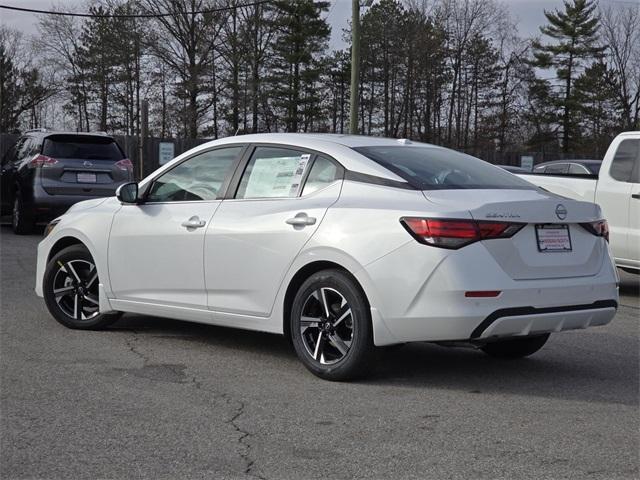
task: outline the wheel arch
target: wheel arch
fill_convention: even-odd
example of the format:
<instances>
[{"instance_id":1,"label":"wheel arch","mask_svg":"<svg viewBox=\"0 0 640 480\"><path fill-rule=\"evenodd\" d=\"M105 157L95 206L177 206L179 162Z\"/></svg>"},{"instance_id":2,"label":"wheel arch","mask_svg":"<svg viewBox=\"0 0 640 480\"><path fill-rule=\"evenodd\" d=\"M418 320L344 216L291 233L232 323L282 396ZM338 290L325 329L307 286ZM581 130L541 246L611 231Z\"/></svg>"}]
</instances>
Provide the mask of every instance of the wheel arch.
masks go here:
<instances>
[{"instance_id":1,"label":"wheel arch","mask_svg":"<svg viewBox=\"0 0 640 480\"><path fill-rule=\"evenodd\" d=\"M71 246L76 245L82 245L89 250L88 246L81 240L79 238L71 236L64 236L57 240L52 246L49 251L47 259L48 264L54 256L64 249Z\"/></svg>"},{"instance_id":2,"label":"wheel arch","mask_svg":"<svg viewBox=\"0 0 640 480\"><path fill-rule=\"evenodd\" d=\"M369 299L362 285L349 269L337 263L327 260L318 260L306 264L298 269L289 282L284 296L283 305L282 326L284 335L287 340L291 342L291 335L289 318L294 299L297 292L301 285L312 275L323 270L334 269L342 271L350 277L361 292L368 307L370 307Z\"/></svg>"}]
</instances>

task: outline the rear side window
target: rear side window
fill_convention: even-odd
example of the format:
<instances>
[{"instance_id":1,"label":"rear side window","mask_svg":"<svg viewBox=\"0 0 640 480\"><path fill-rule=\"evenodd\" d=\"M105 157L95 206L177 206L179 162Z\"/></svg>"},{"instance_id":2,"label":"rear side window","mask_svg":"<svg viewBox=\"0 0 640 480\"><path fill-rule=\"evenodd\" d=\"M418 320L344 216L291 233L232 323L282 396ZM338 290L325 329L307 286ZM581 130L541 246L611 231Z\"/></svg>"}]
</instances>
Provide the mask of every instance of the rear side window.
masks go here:
<instances>
[{"instance_id":1,"label":"rear side window","mask_svg":"<svg viewBox=\"0 0 640 480\"><path fill-rule=\"evenodd\" d=\"M570 164L569 167L569 172L570 174L583 175L589 175L590 173L587 168L581 165L577 164Z\"/></svg>"},{"instance_id":2,"label":"rear side window","mask_svg":"<svg viewBox=\"0 0 640 480\"><path fill-rule=\"evenodd\" d=\"M102 160L108 160L117 161L121 160L125 157L122 151L114 140L110 138L97 137L69 136L60 135L46 138L43 147L43 154L49 157L60 159Z\"/></svg>"},{"instance_id":3,"label":"rear side window","mask_svg":"<svg viewBox=\"0 0 640 480\"><path fill-rule=\"evenodd\" d=\"M610 176L616 180L623 182L633 182L632 174L636 165L640 160L640 140L636 139L626 139L620 143L616 152L610 168ZM635 179L636 183L639 180Z\"/></svg>"},{"instance_id":4,"label":"rear side window","mask_svg":"<svg viewBox=\"0 0 640 480\"><path fill-rule=\"evenodd\" d=\"M564 174L568 173L570 167L566 164L552 164L546 166L544 173L553 174Z\"/></svg>"},{"instance_id":5,"label":"rear side window","mask_svg":"<svg viewBox=\"0 0 640 480\"><path fill-rule=\"evenodd\" d=\"M480 159L448 149L435 147L387 146L378 146L374 147L358 147L353 149L393 172L405 180L413 187L423 190L454 189L536 189L537 187L498 167L493 166Z\"/></svg>"},{"instance_id":6,"label":"rear side window","mask_svg":"<svg viewBox=\"0 0 640 480\"><path fill-rule=\"evenodd\" d=\"M241 179L236 196L238 199L261 198L284 198L297 196L305 169L310 158L310 154L293 149L273 147L257 147L254 151Z\"/></svg>"},{"instance_id":7,"label":"rear side window","mask_svg":"<svg viewBox=\"0 0 640 480\"><path fill-rule=\"evenodd\" d=\"M303 189L302 195L308 195L329 185L341 176L341 168L326 157L318 156L314 162Z\"/></svg>"}]
</instances>

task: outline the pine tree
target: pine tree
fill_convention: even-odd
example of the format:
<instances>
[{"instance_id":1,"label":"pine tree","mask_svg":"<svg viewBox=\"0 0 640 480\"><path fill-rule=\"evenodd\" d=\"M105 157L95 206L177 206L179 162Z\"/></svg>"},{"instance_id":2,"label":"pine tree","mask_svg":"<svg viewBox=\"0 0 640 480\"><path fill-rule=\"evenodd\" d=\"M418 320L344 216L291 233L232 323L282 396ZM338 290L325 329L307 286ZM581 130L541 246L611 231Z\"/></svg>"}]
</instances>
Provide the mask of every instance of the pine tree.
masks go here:
<instances>
[{"instance_id":1,"label":"pine tree","mask_svg":"<svg viewBox=\"0 0 640 480\"><path fill-rule=\"evenodd\" d=\"M592 0L564 0L564 11L544 12L549 24L539 28L542 33L557 43L544 45L537 41L533 42L535 60L534 65L544 69L555 68L558 79L564 83L562 95L556 95L554 100L561 111L562 137L562 146L565 153L571 150L573 137L577 126L576 114L579 108L573 89L575 80L580 74L584 62L601 56L605 48L597 45L599 21L595 11L598 4Z\"/></svg>"},{"instance_id":2,"label":"pine tree","mask_svg":"<svg viewBox=\"0 0 640 480\"><path fill-rule=\"evenodd\" d=\"M0 43L0 132L10 132L16 129L17 125L15 113L17 106L18 97L17 72L9 55L8 55L4 45Z\"/></svg>"},{"instance_id":3,"label":"pine tree","mask_svg":"<svg viewBox=\"0 0 640 480\"><path fill-rule=\"evenodd\" d=\"M604 62L594 62L591 66L587 67L582 75L576 79L575 86L576 98L580 106L581 125L585 134L583 140L583 151L593 152L598 156L603 156L612 138L619 129L617 120L621 118L622 109L616 94L617 84L617 79L614 71L610 69Z\"/></svg>"},{"instance_id":4,"label":"pine tree","mask_svg":"<svg viewBox=\"0 0 640 480\"><path fill-rule=\"evenodd\" d=\"M320 100L315 87L321 75L321 57L326 51L331 29L325 19L321 18L321 13L328 10L329 2L324 1L316 2L312 0L280 0L273 3L277 13L272 22L277 34L274 39L271 84L271 95L277 107L283 110L284 127L286 131L297 132L306 124L309 128L309 119L319 113Z\"/></svg>"}]
</instances>

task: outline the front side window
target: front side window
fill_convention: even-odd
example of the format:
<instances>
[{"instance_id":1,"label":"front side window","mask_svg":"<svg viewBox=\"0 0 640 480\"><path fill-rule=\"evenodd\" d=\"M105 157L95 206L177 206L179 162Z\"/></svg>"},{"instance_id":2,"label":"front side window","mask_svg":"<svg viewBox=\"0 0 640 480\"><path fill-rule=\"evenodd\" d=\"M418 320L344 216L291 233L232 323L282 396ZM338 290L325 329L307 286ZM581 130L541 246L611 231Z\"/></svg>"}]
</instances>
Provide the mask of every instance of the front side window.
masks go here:
<instances>
[{"instance_id":1,"label":"front side window","mask_svg":"<svg viewBox=\"0 0 640 480\"><path fill-rule=\"evenodd\" d=\"M631 182L635 164L640 161L640 140L636 139L626 139L619 144L611 165L610 172L611 177L622 182Z\"/></svg>"},{"instance_id":2,"label":"front side window","mask_svg":"<svg viewBox=\"0 0 640 480\"><path fill-rule=\"evenodd\" d=\"M422 190L457 189L537 189L534 185L498 167L493 166L477 158L448 149L435 147L391 146L356 147L353 149L378 163L407 181L413 187Z\"/></svg>"},{"instance_id":3,"label":"front side window","mask_svg":"<svg viewBox=\"0 0 640 480\"><path fill-rule=\"evenodd\" d=\"M236 196L239 199L262 198L284 198L297 196L299 191L303 175L310 158L310 154L292 149L277 147L257 147L253 153L241 179Z\"/></svg>"},{"instance_id":4,"label":"front side window","mask_svg":"<svg viewBox=\"0 0 640 480\"><path fill-rule=\"evenodd\" d=\"M303 189L302 195L308 195L329 185L339 178L341 173L341 168L326 157L318 156L314 162Z\"/></svg>"},{"instance_id":5,"label":"front side window","mask_svg":"<svg viewBox=\"0 0 640 480\"><path fill-rule=\"evenodd\" d=\"M201 153L181 163L162 175L154 181L146 197L147 202L167 202L215 200L221 192L221 188L232 169L238 156L244 147L239 147L222 148Z\"/></svg>"}]
</instances>

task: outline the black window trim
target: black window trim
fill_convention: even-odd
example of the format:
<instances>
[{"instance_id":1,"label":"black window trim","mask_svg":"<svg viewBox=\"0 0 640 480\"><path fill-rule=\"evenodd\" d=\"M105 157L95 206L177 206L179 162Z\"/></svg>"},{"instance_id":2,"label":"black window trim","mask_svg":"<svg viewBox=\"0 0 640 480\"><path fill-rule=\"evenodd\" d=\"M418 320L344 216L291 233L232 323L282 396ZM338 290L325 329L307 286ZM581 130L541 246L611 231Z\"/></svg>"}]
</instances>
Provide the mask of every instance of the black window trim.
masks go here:
<instances>
[{"instance_id":1,"label":"black window trim","mask_svg":"<svg viewBox=\"0 0 640 480\"><path fill-rule=\"evenodd\" d=\"M152 205L167 204L192 203L203 203L223 200L226 196L233 177L239 165L243 160L249 145L248 143L234 143L230 144L218 145L205 149L193 153L178 162L170 168L159 173L147 182L143 190L140 195L140 203ZM238 147L243 147L236 157L219 190L215 199L211 200L192 200L170 201L147 201L148 194L153 184L160 178L182 164L197 156L218 150Z\"/></svg>"},{"instance_id":2,"label":"black window trim","mask_svg":"<svg viewBox=\"0 0 640 480\"><path fill-rule=\"evenodd\" d=\"M241 161L235 171L226 194L223 200L246 201L258 201L262 200L266 201L289 200L299 198L303 198L302 193L310 172L318 156L322 156L331 161L338 167L337 179L344 179L346 175L347 169L338 161L327 153L307 148L289 144L257 142L258 143L251 143L245 152ZM299 191L295 197L276 197L254 198L236 198L242 177L255 151L258 147L277 148L310 154L311 156L301 180ZM317 192L314 192L304 197L311 195Z\"/></svg>"}]
</instances>

